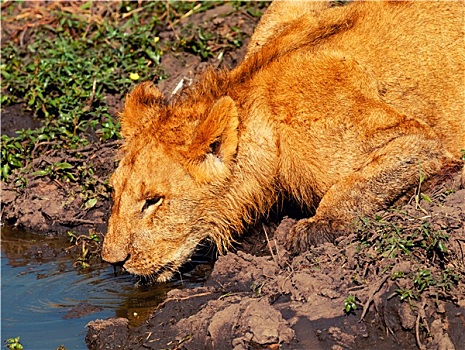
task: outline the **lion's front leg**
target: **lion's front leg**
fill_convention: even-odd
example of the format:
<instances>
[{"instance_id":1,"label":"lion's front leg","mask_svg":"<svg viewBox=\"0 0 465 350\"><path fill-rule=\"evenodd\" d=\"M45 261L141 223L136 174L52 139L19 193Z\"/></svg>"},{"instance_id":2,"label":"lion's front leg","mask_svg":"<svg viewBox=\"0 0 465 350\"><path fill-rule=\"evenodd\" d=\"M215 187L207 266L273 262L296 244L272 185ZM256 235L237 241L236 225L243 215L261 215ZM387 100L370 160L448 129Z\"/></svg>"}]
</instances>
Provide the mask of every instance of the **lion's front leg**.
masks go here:
<instances>
[{"instance_id":1,"label":"lion's front leg","mask_svg":"<svg viewBox=\"0 0 465 350\"><path fill-rule=\"evenodd\" d=\"M333 242L337 237L348 233L354 229L354 223L362 217L374 214L378 210L386 208L407 191L413 188L419 183L420 173L425 178L430 175L438 172L447 159L440 144L436 141L419 134L398 137L386 145L367 155L367 161L359 170L345 177L331 187L324 195L313 217L301 220L294 225L287 238L287 249L293 252L302 252L310 246L319 244L323 242Z\"/></svg>"}]
</instances>

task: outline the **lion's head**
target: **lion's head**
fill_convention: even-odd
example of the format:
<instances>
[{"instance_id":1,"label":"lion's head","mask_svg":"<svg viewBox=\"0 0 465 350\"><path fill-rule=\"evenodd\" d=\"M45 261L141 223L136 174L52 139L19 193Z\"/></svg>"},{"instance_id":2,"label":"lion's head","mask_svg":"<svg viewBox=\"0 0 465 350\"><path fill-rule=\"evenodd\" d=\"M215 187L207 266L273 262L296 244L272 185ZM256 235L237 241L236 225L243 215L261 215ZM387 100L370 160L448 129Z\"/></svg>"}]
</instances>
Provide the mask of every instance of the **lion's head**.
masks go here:
<instances>
[{"instance_id":1,"label":"lion's head","mask_svg":"<svg viewBox=\"0 0 465 350\"><path fill-rule=\"evenodd\" d=\"M146 276L156 276L157 281L164 281L170 278L183 263L187 261L201 241L209 237L220 246L228 245L231 238L224 230L227 213L220 215L222 208L217 208L218 196L225 195L237 152L239 125L236 105L230 97L213 97L210 101L200 100L193 104L182 102L167 104L162 95L151 83L141 83L128 95L121 121L121 128L125 141L122 158L117 169L111 178L111 184L114 190L114 202L107 233L103 246L103 259L112 263L123 263L126 270L134 274Z\"/></svg>"}]
</instances>

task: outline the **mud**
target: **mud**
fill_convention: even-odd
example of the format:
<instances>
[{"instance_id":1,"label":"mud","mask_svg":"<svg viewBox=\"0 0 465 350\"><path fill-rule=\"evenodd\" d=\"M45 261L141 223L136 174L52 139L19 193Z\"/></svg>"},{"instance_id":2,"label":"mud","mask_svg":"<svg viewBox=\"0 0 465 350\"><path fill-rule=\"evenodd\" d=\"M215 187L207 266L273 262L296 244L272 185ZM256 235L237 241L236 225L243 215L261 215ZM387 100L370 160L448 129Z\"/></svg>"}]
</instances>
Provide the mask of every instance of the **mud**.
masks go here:
<instances>
[{"instance_id":1,"label":"mud","mask_svg":"<svg viewBox=\"0 0 465 350\"><path fill-rule=\"evenodd\" d=\"M315 349L460 349L465 343L465 286L463 282L465 241L465 191L460 184L460 169L433 181L426 193L431 200L415 200L414 194L395 210L379 213L388 227L403 230L404 236L389 236L388 230L370 222L360 226L359 232L339 239L335 244L324 244L296 257L286 250L281 243L295 220L281 215L298 216L291 210L272 219L265 218L240 239L235 250L218 258L204 285L196 288L170 290L166 299L141 326L133 326L125 317L89 322L86 341L90 349ZM103 192L94 208L86 209L79 193L79 186L45 178L31 178L23 189L2 182L2 221L22 228L61 235L71 229L76 233L104 232L111 205L109 193ZM161 63L168 78L157 85L167 97L190 83L210 65L231 68L244 56L247 40L258 20L245 12L234 13L226 17L218 16L233 12L229 4L187 18L190 24L208 27L209 31L228 36L234 26L244 34L242 46L234 51L225 50L220 61L221 45L216 48L215 57L203 60L193 53L185 52L164 54ZM48 155L45 151L33 161L66 161L79 152L87 162L92 162L97 180L104 182L115 168L119 141L103 143L96 142L76 150L64 150L59 154ZM2 111L2 132L10 134L26 125L7 122L19 113L26 113L17 106ZM431 232L444 232L443 236L425 239L411 238L425 224ZM95 311L84 303L69 312L66 317L78 317ZM114 115L121 109L123 96L107 96ZM165 28L158 33L161 41L181 35L174 28ZM52 246L43 245L30 254L56 254ZM25 119L27 127L37 127L31 115ZM352 307L345 311L349 296L353 297ZM419 277L418 272L426 270L430 273Z\"/></svg>"},{"instance_id":2,"label":"mud","mask_svg":"<svg viewBox=\"0 0 465 350\"><path fill-rule=\"evenodd\" d=\"M465 286L461 278L450 286L436 289L431 286L415 297L402 300L397 291L412 282L407 278L392 278L397 275L407 276L420 268L426 268L436 277L444 273L445 264L462 274L465 236L465 189L458 189L460 177L457 172L447 188L455 191L447 195L432 191L432 203L421 202L421 208L413 204L405 204L400 210L381 213L389 223L407 229L428 222L427 226L448 233L448 250L446 259L436 256L418 258L421 253L412 248L412 254L381 257L373 247L364 247L360 244L366 231L340 238L335 245L329 243L313 248L300 256L291 256L280 243L280 238L287 233L295 221L286 217L274 232L268 232L268 240L263 232L257 239L257 244L268 243L269 256L257 256L240 249L219 257L210 276L203 287L170 291L167 298L140 328L124 328L128 336L121 340L124 348L177 349L369 349L377 348L388 349L460 349L465 340L462 329L465 325ZM101 330L101 321L89 324L89 332L86 341L90 348L111 348L113 343L104 341L106 332L119 325L121 320L106 320L108 330ZM356 308L347 314L344 310L345 300L350 295L355 296Z\"/></svg>"}]
</instances>

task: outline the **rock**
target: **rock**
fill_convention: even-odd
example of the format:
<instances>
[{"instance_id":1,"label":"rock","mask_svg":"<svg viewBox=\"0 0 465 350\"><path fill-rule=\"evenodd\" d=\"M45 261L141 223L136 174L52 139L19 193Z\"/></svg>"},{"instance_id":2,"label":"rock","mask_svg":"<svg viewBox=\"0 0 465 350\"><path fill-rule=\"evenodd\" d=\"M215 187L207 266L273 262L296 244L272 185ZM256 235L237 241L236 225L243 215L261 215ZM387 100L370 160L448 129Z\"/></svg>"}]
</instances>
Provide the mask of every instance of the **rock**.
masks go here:
<instances>
[{"instance_id":1,"label":"rock","mask_svg":"<svg viewBox=\"0 0 465 350\"><path fill-rule=\"evenodd\" d=\"M294 332L283 318L280 312L275 309L264 299L244 298L240 303L231 305L215 314L211 320L208 330L211 336L213 347L216 348L228 345L224 344L225 334L234 334L234 338L231 344L236 349L249 349L252 344L257 344L263 346L290 342L294 336Z\"/></svg>"},{"instance_id":2,"label":"rock","mask_svg":"<svg viewBox=\"0 0 465 350\"><path fill-rule=\"evenodd\" d=\"M411 330L415 327L416 317L413 312L409 304L404 302L400 304L399 311L398 311L402 327L407 330Z\"/></svg>"},{"instance_id":3,"label":"rock","mask_svg":"<svg viewBox=\"0 0 465 350\"><path fill-rule=\"evenodd\" d=\"M94 306L86 302L81 302L70 310L64 315L61 317L64 319L79 318L85 316L94 312L100 311L103 309L100 307Z\"/></svg>"},{"instance_id":4,"label":"rock","mask_svg":"<svg viewBox=\"0 0 465 350\"><path fill-rule=\"evenodd\" d=\"M1 201L2 205L9 204L13 202L16 199L17 195L16 191L4 188L3 184L2 182Z\"/></svg>"},{"instance_id":5,"label":"rock","mask_svg":"<svg viewBox=\"0 0 465 350\"><path fill-rule=\"evenodd\" d=\"M89 329L86 338L86 342L89 349L127 349L129 329L128 325L129 323L128 319L124 318L112 318L105 320L99 319L90 322L86 325Z\"/></svg>"}]
</instances>

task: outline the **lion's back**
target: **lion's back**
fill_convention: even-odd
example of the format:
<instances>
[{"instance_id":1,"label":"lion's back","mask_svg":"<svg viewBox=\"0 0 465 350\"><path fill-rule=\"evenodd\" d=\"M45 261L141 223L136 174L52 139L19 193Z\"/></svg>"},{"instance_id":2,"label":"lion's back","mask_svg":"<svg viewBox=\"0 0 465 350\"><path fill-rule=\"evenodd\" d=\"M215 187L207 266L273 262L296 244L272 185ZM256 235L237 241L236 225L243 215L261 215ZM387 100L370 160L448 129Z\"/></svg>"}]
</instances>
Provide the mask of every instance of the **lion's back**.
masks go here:
<instances>
[{"instance_id":1,"label":"lion's back","mask_svg":"<svg viewBox=\"0 0 465 350\"><path fill-rule=\"evenodd\" d=\"M386 102L400 112L413 117L421 119L433 127L445 144L447 148L457 155L461 148L465 147L465 80L465 35L464 31L465 3L460 1L444 2L405 2L389 1L367 2L354 2L342 7L330 7L329 2L310 5L299 2L274 2L271 11L254 33L249 48L249 55L280 35L289 23L295 20L314 25L323 32L325 27L335 33L316 40L312 43L302 43L302 49L317 55L322 52L337 53L356 61L375 78L379 95Z\"/></svg>"}]
</instances>

